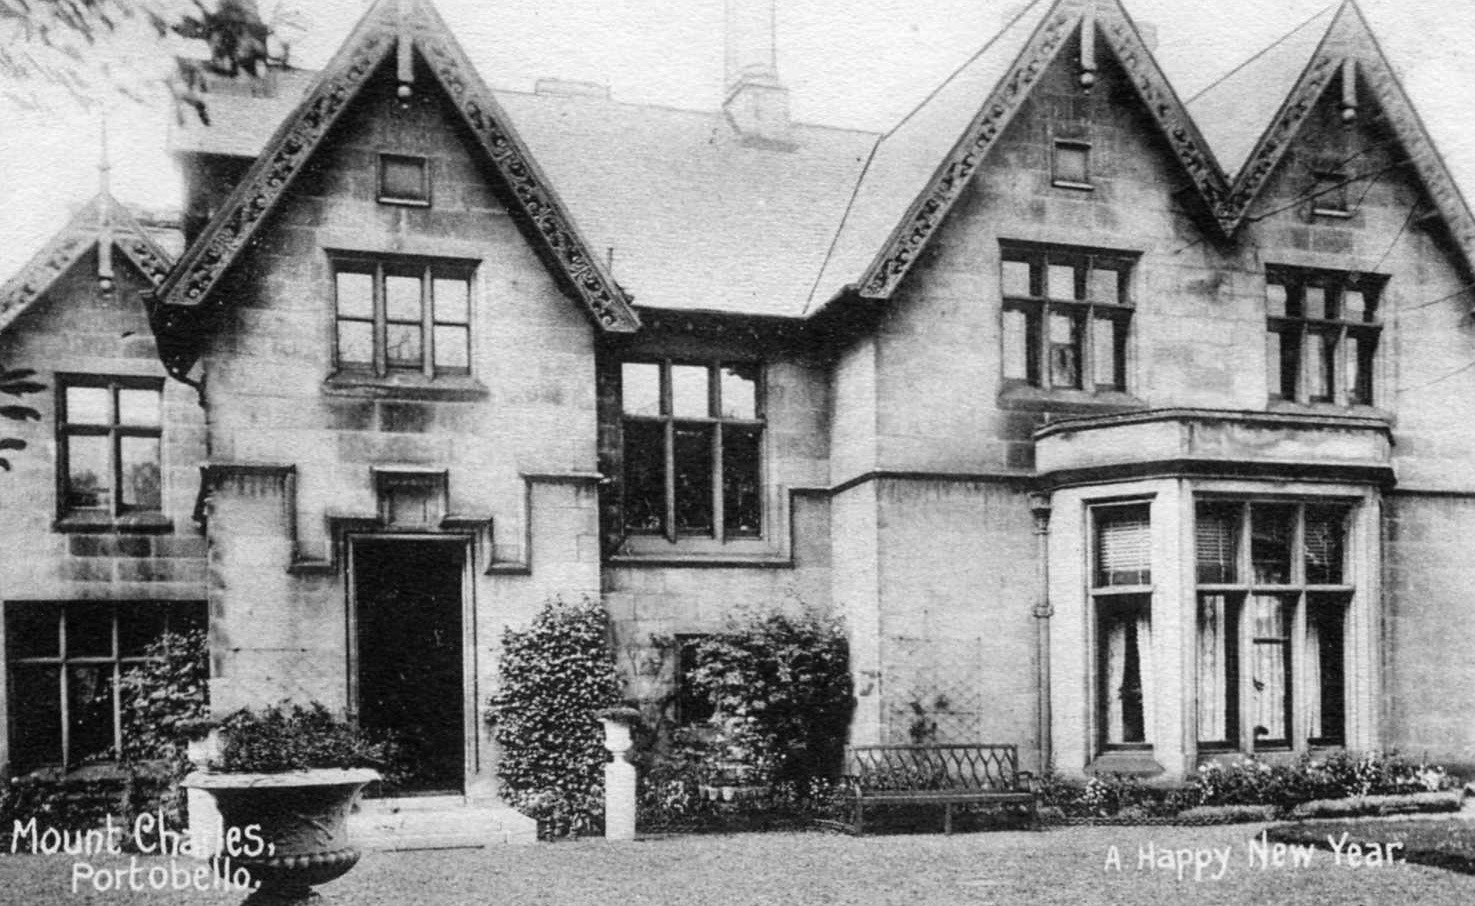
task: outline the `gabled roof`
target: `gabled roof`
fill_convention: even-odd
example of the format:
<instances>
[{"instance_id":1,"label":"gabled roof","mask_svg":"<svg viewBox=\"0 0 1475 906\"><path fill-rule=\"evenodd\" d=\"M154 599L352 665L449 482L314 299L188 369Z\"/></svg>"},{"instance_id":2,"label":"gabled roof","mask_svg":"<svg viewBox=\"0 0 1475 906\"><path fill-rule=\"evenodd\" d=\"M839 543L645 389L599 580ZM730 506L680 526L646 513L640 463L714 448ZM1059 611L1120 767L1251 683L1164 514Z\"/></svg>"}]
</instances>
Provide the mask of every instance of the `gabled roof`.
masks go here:
<instances>
[{"instance_id":1,"label":"gabled roof","mask_svg":"<svg viewBox=\"0 0 1475 906\"><path fill-rule=\"evenodd\" d=\"M1035 0L1008 27L921 105L908 119L882 139L861 181L830 258L808 302L807 311L818 309L851 285L863 298L884 299L894 292L1004 130L1072 32L1101 43L1111 51L1209 210L1218 212L1229 186L1207 143L1148 50L1131 19L1117 0Z\"/></svg>"},{"instance_id":2,"label":"gabled roof","mask_svg":"<svg viewBox=\"0 0 1475 906\"><path fill-rule=\"evenodd\" d=\"M1352 0L1345 0L1293 86L1239 170L1223 218L1231 231L1245 222L1250 208L1330 84L1351 75L1356 87L1351 96L1359 108L1365 104L1364 89L1368 89L1462 254L1466 267L1475 271L1475 217L1426 127L1358 7ZM1235 90L1254 91L1256 85L1239 85L1239 77L1224 80ZM1240 78L1247 78L1253 73L1240 72Z\"/></svg>"},{"instance_id":3,"label":"gabled roof","mask_svg":"<svg viewBox=\"0 0 1475 906\"><path fill-rule=\"evenodd\" d=\"M102 242L110 241L140 273L156 287L162 283L172 265L171 257L157 245L129 210L106 192L101 192L76 212L63 228L8 281L0 289L0 332L5 329L40 298L77 261Z\"/></svg>"},{"instance_id":4,"label":"gabled roof","mask_svg":"<svg viewBox=\"0 0 1475 906\"><path fill-rule=\"evenodd\" d=\"M242 180L186 253L160 290L154 312L156 327L163 334L185 329L178 311L217 300L211 290L244 250L342 114L391 53L398 51L401 67L407 64L411 50L422 59L489 161L506 181L516 207L542 243L541 251L554 263L602 330L632 332L639 324L626 296L577 229L564 204L428 0L377 0L266 144ZM175 371L185 365L186 354L169 364Z\"/></svg>"}]
</instances>

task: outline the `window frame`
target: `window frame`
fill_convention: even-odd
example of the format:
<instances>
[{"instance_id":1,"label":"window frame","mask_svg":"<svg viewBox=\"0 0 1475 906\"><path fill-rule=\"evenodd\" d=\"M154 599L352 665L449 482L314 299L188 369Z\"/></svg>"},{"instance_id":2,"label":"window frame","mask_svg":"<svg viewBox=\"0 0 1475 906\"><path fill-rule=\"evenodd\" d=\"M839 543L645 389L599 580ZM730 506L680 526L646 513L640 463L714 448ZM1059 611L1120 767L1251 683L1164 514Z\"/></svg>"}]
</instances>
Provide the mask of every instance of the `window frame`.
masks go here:
<instances>
[{"instance_id":1,"label":"window frame","mask_svg":"<svg viewBox=\"0 0 1475 906\"><path fill-rule=\"evenodd\" d=\"M57 446L56 509L58 520L114 520L136 518L162 517L164 508L165 453L163 439L165 416L163 378L149 376L58 373L56 377L55 429ZM68 499L71 493L72 439L78 437L106 437L110 483L108 504L100 507L73 506ZM124 502L122 445L125 438L153 439L158 443L159 505L154 508L131 505ZM106 389L109 397L110 417L106 424L72 422L66 392L72 388ZM151 391L157 396L158 420L154 425L123 423L120 396L121 391Z\"/></svg>"},{"instance_id":2,"label":"window frame","mask_svg":"<svg viewBox=\"0 0 1475 906\"><path fill-rule=\"evenodd\" d=\"M1075 393L1093 396L1130 393L1132 360L1132 326L1136 310L1131 281L1138 259L1135 254L1106 250L1003 242L1000 255L1000 371L1003 388L1028 387L1047 393ZM1076 381L1055 381L1053 355L1056 346L1074 346L1076 365ZM1093 298L1091 274L1094 269L1117 274L1116 301ZM1029 295L1011 294L1004 271L1010 263L1023 263L1029 268ZM1052 267L1070 267L1073 272L1072 299L1055 295L1048 279ZM1102 322L1111 322L1111 382L1099 382ZM1023 316L1023 376L1010 375L1010 365L1021 351L1010 347L1015 341L1010 328L1011 315ZM1076 325L1076 337L1071 344L1054 343L1051 336L1052 316L1066 315ZM1098 262L1111 266L1097 268Z\"/></svg>"},{"instance_id":3,"label":"window frame","mask_svg":"<svg viewBox=\"0 0 1475 906\"><path fill-rule=\"evenodd\" d=\"M60 761L41 761L20 766L25 771L54 767L68 770L84 765L116 763L123 744L122 703L119 680L124 670L149 660L145 654L123 654L121 624L124 610L155 606L164 612L163 631L207 627L208 615L205 601L142 600L138 601L103 600L97 601L49 600L45 601L6 601L3 606L3 618L10 639L12 614L27 608L55 608L57 621L57 647L55 655L19 655L15 649L15 640L5 646L7 686L12 691L6 713L10 737L7 741L11 774L17 770L15 754L20 749L12 743L20 728L14 710L18 700L13 691L20 687L15 675L21 670L54 668L58 671L54 712L59 725ZM112 717L112 743L109 757L98 757L99 753L80 754L72 752L71 725L71 667L108 667ZM110 655L71 654L67 649L69 612L78 607L108 608L109 612ZM186 610L195 610L194 617L181 622L177 619Z\"/></svg>"},{"instance_id":4,"label":"window frame","mask_svg":"<svg viewBox=\"0 0 1475 906\"><path fill-rule=\"evenodd\" d=\"M377 199L380 203L404 206L421 207L431 207L432 195L431 161L427 156L393 152L380 152L378 156L377 177ZM386 177L389 166L395 163L415 163L420 166L421 178L421 185L418 196L403 196L389 192L386 183Z\"/></svg>"},{"instance_id":5,"label":"window frame","mask_svg":"<svg viewBox=\"0 0 1475 906\"><path fill-rule=\"evenodd\" d=\"M1319 269L1269 266L1265 274L1266 354L1267 395L1271 402L1342 407L1376 406L1380 395L1378 375L1383 325L1381 307L1388 277ZM1304 302L1307 288L1320 288L1324 294L1323 317L1310 317ZM1343 301L1349 291L1361 293L1363 300L1362 319L1347 318ZM1272 285L1284 288L1283 312L1272 311ZM1330 392L1312 394L1319 379ZM1312 355L1313 345L1321 341L1320 355ZM1314 373L1319 360L1322 374ZM1287 394L1288 380L1294 383Z\"/></svg>"},{"instance_id":6,"label":"window frame","mask_svg":"<svg viewBox=\"0 0 1475 906\"><path fill-rule=\"evenodd\" d=\"M1092 160L1092 144L1088 140L1072 138L1057 138L1052 141L1051 152L1051 183L1054 187L1088 191L1094 190ZM1079 152L1083 156L1082 166L1083 178L1078 180L1062 174L1061 151Z\"/></svg>"},{"instance_id":7,"label":"window frame","mask_svg":"<svg viewBox=\"0 0 1475 906\"><path fill-rule=\"evenodd\" d=\"M330 277L333 325L333 357L335 375L367 377L381 381L410 376L428 381L469 378L473 375L476 280L478 262L461 258L352 254L330 254ZM393 277L409 277L419 280L419 318L415 321L391 319L388 310L386 281ZM345 315L340 302L339 274L366 274L371 280L371 316ZM408 366L390 361L388 333L391 326L417 326L419 334L419 364ZM344 359L343 323L370 324L373 349L371 363ZM435 297L435 285L443 280L464 284L466 292L465 321L441 316ZM437 328L460 330L464 337L465 366L437 365Z\"/></svg>"},{"instance_id":8,"label":"window frame","mask_svg":"<svg viewBox=\"0 0 1475 906\"><path fill-rule=\"evenodd\" d=\"M1091 604L1092 660L1091 690L1094 697L1095 740L1098 753L1153 751L1153 696L1149 687L1152 680L1152 600L1154 587L1151 570L1152 558L1152 500L1136 498L1093 502L1088 505L1087 592ZM1105 628L1108 622L1125 616L1146 624L1148 631L1145 639L1134 632L1137 654L1138 701L1143 739L1114 741L1111 737L1111 695L1108 661L1109 638ZM1145 519L1147 575L1138 574L1136 583L1126 584L1104 581L1101 554L1103 516L1114 511L1124 513L1139 511Z\"/></svg>"},{"instance_id":9,"label":"window frame","mask_svg":"<svg viewBox=\"0 0 1475 906\"><path fill-rule=\"evenodd\" d=\"M768 514L765 441L767 433L766 372L763 362L739 357L704 359L673 357L635 356L619 360L619 409L621 468L621 503L620 532L625 537L660 537L673 544L685 540L709 540L720 544L735 541L761 540L766 536L765 523ZM681 426L701 426L710 432L708 441L711 460L711 530L706 532L681 530L678 513L676 433ZM632 528L629 522L631 457L627 438L629 424L660 425L664 483L662 525L657 528ZM757 462L754 467L758 493L756 527L753 531L732 531L727 527L724 474L724 447L727 427L757 432ZM625 410L624 368L628 365L655 365L659 370L660 388L658 414L632 414ZM672 370L679 367L699 367L707 370L707 415L703 417L675 413ZM754 418L722 415L721 376L725 367L746 368L754 370Z\"/></svg>"},{"instance_id":10,"label":"window frame","mask_svg":"<svg viewBox=\"0 0 1475 906\"><path fill-rule=\"evenodd\" d=\"M1312 748L1346 746L1353 699L1350 688L1351 618L1357 602L1356 565L1354 538L1358 503L1344 498L1290 498L1205 495L1194 498L1194 550L1195 738L1198 750L1208 752L1305 751ZM1334 733L1313 735L1308 722L1313 712L1324 714L1326 684L1321 682L1313 710L1305 654L1309 646L1308 624L1327 613L1337 614L1341 636L1335 647L1341 655L1335 674L1341 685L1338 706L1340 725ZM1204 703L1198 700L1203 691L1201 621L1203 601L1217 597L1225 609L1224 738L1204 739L1202 733ZM1271 645L1278 638L1283 646L1285 688L1284 722L1287 738L1257 739L1252 717L1253 699L1252 656L1257 644ZM1264 580L1254 571L1254 510L1275 507L1292 509L1295 515L1289 529L1289 572L1282 581ZM1235 513L1235 552L1233 581L1201 581L1198 545L1200 520L1212 508ZM1307 537L1308 515L1317 511L1340 514L1340 582L1314 582L1307 572L1308 555ZM1283 637L1254 637L1251 608L1257 599L1279 599L1283 608Z\"/></svg>"}]
</instances>

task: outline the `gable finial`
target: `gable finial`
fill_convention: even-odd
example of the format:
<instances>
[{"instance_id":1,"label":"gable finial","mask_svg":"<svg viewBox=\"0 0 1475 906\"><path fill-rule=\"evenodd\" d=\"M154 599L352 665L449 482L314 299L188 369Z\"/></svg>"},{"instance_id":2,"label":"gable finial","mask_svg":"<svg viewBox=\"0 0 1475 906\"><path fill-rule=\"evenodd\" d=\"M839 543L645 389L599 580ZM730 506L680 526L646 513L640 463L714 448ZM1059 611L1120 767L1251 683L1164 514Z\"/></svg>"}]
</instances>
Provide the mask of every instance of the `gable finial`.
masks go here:
<instances>
[{"instance_id":1,"label":"gable finial","mask_svg":"<svg viewBox=\"0 0 1475 906\"><path fill-rule=\"evenodd\" d=\"M1358 103L1356 89L1356 59L1349 55L1343 61L1341 71L1341 117L1344 123L1351 124L1356 120L1358 113Z\"/></svg>"},{"instance_id":2,"label":"gable finial","mask_svg":"<svg viewBox=\"0 0 1475 906\"><path fill-rule=\"evenodd\" d=\"M409 24L409 5L412 0L396 0L396 14L397 76L399 84L395 93L401 103L407 105L413 95L413 83L414 79L412 51L413 47Z\"/></svg>"},{"instance_id":3,"label":"gable finial","mask_svg":"<svg viewBox=\"0 0 1475 906\"><path fill-rule=\"evenodd\" d=\"M113 246L111 216L112 212L112 200L110 190L110 176L111 166L109 148L107 116L103 114L100 120L99 188L98 205L99 215L98 254L97 276L99 288L103 293L110 293L114 287L112 253Z\"/></svg>"},{"instance_id":4,"label":"gable finial","mask_svg":"<svg viewBox=\"0 0 1475 906\"><path fill-rule=\"evenodd\" d=\"M1094 3L1087 3L1085 8L1080 29L1080 68L1079 83L1088 93L1097 80L1096 45L1096 29L1095 25L1096 11Z\"/></svg>"}]
</instances>

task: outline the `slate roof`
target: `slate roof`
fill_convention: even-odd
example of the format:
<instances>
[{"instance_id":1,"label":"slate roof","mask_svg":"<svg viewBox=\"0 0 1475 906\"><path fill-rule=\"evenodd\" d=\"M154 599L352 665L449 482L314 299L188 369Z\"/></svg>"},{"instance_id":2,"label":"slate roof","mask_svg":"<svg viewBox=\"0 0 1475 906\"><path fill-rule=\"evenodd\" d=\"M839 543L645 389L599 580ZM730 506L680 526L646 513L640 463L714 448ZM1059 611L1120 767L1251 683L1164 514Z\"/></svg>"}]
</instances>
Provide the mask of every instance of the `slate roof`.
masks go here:
<instances>
[{"instance_id":1,"label":"slate roof","mask_svg":"<svg viewBox=\"0 0 1475 906\"><path fill-rule=\"evenodd\" d=\"M1033 0L995 36L980 36L980 50L895 127L882 135L815 126L796 126L793 152L752 147L735 140L723 114L617 103L606 98L496 91L492 94L558 192L595 255L612 255L613 276L639 307L789 316L809 314L868 278L866 293L883 299L897 283L876 277L885 264L904 273L911 251L897 245L923 231L918 207L933 207L933 229L957 194L942 190L991 98L1019 79L1021 53L1041 50L1041 34L1065 21L1072 28L1081 15L1097 15L1098 55L1142 48L1140 36L1115 0ZM1330 34L1373 61L1361 77L1377 77L1379 102L1434 111L1430 122L1406 109L1398 119L1401 138L1407 145L1469 264L1475 263L1475 221L1457 183L1475 178L1475 143L1459 141L1469 131L1464 119L1427 86L1406 94L1400 72L1385 61L1385 48L1366 41L1358 8L1345 4L1322 11L1274 42L1182 105L1149 53L1138 64L1135 83L1224 230L1234 231L1265 177L1247 173L1255 159L1272 167L1298 123L1291 91L1314 83L1309 68ZM211 107L214 126L187 125L175 132L171 144L182 153L254 154L271 124L288 114L312 74L284 74L277 98L217 96Z\"/></svg>"}]
</instances>

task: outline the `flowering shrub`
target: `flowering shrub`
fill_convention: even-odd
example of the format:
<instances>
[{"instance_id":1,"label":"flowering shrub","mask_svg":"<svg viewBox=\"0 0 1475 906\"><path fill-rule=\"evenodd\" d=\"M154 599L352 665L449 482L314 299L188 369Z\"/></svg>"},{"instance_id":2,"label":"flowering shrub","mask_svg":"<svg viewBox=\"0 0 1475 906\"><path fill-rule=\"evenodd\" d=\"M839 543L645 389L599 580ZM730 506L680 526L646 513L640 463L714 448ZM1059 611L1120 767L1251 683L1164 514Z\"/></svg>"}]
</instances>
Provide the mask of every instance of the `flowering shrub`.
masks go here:
<instances>
[{"instance_id":1,"label":"flowering shrub","mask_svg":"<svg viewBox=\"0 0 1475 906\"><path fill-rule=\"evenodd\" d=\"M1189 780L1190 789L1196 792L1199 805L1268 804L1286 808L1308 801L1379 795L1403 794L1447 788L1450 780L1442 767L1408 759L1396 754L1367 753L1360 755L1338 752L1319 759L1303 756L1291 762L1273 764L1250 756L1229 764L1213 763L1204 765Z\"/></svg>"},{"instance_id":2,"label":"flowering shrub","mask_svg":"<svg viewBox=\"0 0 1475 906\"><path fill-rule=\"evenodd\" d=\"M525 630L507 629L503 634L498 687L490 699L487 717L501 751L497 770L504 796L512 806L539 820L546 835L594 831L603 815L603 767L609 760L597 714L618 702L619 694L608 615L600 601L588 599L573 605L556 599L548 602Z\"/></svg>"}]
</instances>

